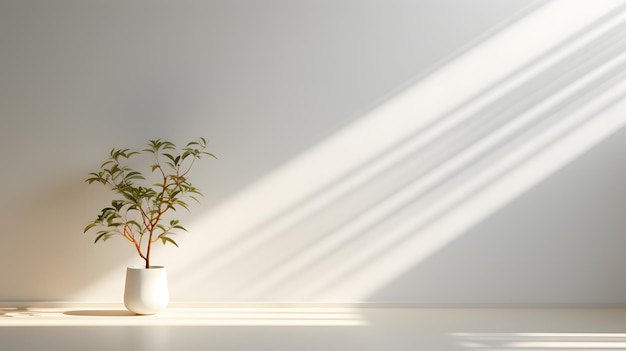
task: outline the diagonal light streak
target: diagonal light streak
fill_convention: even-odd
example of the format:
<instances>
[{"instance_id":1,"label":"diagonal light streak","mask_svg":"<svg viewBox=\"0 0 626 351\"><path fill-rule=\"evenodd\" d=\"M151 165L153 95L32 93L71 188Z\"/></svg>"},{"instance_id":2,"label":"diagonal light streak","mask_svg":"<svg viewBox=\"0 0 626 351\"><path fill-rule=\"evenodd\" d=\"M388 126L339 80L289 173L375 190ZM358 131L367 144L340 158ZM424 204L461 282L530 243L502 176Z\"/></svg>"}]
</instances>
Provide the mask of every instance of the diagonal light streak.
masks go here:
<instances>
[{"instance_id":1,"label":"diagonal light streak","mask_svg":"<svg viewBox=\"0 0 626 351\"><path fill-rule=\"evenodd\" d=\"M525 129L543 119L547 111L552 109L576 94L587 89L589 85L616 69L626 62L626 53L614 58L546 99L512 121L467 148L462 152L448 160L437 168L426 174L386 200L378 204L324 239L291 260L288 265L282 265L269 274L263 276L263 281L245 290L251 297L270 288L296 273L333 250L347 244L352 239L371 228L411 202L420 195L440 186L442 182L460 173L466 168L484 155L489 153L502 143L512 139L521 133ZM451 204L442 203L438 206L428 207L421 213L421 217L430 218ZM321 280L329 279L336 274L341 274L342 268L335 268ZM578 122L574 117L560 124L565 125L570 122L573 126ZM509 160L518 160L514 151L512 155L505 156ZM349 265L345 270L357 269L359 264ZM540 144L546 141L539 137L536 142ZM357 262L373 258L372 254ZM502 167L509 167L508 162L504 162ZM531 140L528 144L533 145L536 140ZM492 177L490 173L486 171L485 176ZM388 240L393 241L392 236L386 236ZM367 249L359 254L365 255ZM471 180L468 184L472 186Z\"/></svg>"},{"instance_id":2,"label":"diagonal light streak","mask_svg":"<svg viewBox=\"0 0 626 351\"><path fill-rule=\"evenodd\" d=\"M557 1L548 3L538 11L521 20L468 53L384 104L353 125L260 182L253 188L217 209L204 220L192 225L189 229L225 233L224 238L238 238L243 234L251 234L228 249L211 255L211 264L185 277L185 281L190 284L237 261L297 223L378 175L396 162L447 133L450 129L471 115L542 72L560 59L618 25L624 14L613 17L557 52L548 56L535 65L525 68L559 43L567 40L571 33L605 15L618 6L589 6L579 3L574 6ZM545 32L541 41L528 41L528 28L543 27L549 23L553 28ZM436 183L436 172L413 191L419 192ZM554 19L566 6L569 13L557 27L552 26ZM443 174L461 166L453 160L437 172ZM392 205L389 201L388 206L382 205L372 212L382 218ZM449 112L454 110L456 105L463 107L440 123L433 123ZM259 231L253 229L267 218L277 218ZM485 60L485 55L508 57L494 65L494 60ZM344 231L351 232L367 227L365 222ZM326 248L322 245L308 256L312 258ZM512 79L502 80L516 70L521 73ZM394 151L381 157L375 157L388 148ZM340 233L332 245L337 245L343 241ZM311 199L301 206L295 206L301 199ZM246 222L239 220L240 213L246 213ZM399 146L398 140L409 140ZM411 199L408 195L398 198Z\"/></svg>"},{"instance_id":3,"label":"diagonal light streak","mask_svg":"<svg viewBox=\"0 0 626 351\"><path fill-rule=\"evenodd\" d=\"M392 231L387 233L337 265L325 275L302 290L309 297L327 289L340 281L346 286L372 286L375 278L389 280L405 269L416 264L459 235L462 231L526 189L551 171L558 168L577 154L584 151L600 138L622 126L626 117L610 121L607 127L595 130L593 124L586 125L586 139L569 147L566 153L562 152L552 156L549 163L533 169L531 174L525 173L515 181L517 187L487 191L480 189L494 187L504 171L524 165L525 159L542 154L544 147L564 132L576 127L595 114L601 108L626 94L626 82L622 80L617 86L526 143L516 150L509 152L503 160L484 169L478 176L467 180L460 186L436 201L427 204L416 216ZM425 190L435 182L437 177L443 177L449 172L454 172L460 168L464 159L478 155L480 150L485 151L502 140L514 136L516 131L524 125L520 121L531 123L533 119L541 116L541 112L553 106L597 77L626 62L626 53L610 61L563 91L528 113L514 124L505 126L500 132L492 135L449 162L446 166L433 173L426 179L418 181L397 197L390 199L362 217L368 221L375 216L382 216L393 211L410 198L407 193L414 195ZM366 230L369 223L360 223L356 230ZM400 245L398 243L411 235L415 236ZM471 206L463 203L466 198L471 198ZM367 278L357 272L367 272ZM430 222L443 215L440 219Z\"/></svg>"}]
</instances>

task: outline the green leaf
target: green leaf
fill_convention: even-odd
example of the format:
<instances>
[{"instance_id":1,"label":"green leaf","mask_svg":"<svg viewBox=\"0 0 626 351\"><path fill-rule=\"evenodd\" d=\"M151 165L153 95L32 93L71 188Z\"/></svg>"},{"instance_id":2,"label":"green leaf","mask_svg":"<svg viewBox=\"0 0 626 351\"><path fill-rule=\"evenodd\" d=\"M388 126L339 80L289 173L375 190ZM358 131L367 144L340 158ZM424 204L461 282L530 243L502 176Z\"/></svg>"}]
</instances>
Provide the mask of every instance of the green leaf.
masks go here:
<instances>
[{"instance_id":1,"label":"green leaf","mask_svg":"<svg viewBox=\"0 0 626 351\"><path fill-rule=\"evenodd\" d=\"M173 244L177 247L179 247L177 243L172 239L166 236L161 236L160 238L164 246L167 242L169 242Z\"/></svg>"},{"instance_id":2,"label":"green leaf","mask_svg":"<svg viewBox=\"0 0 626 351\"><path fill-rule=\"evenodd\" d=\"M163 140L162 145L163 150L170 149L175 149L176 147L174 143L168 141L164 141Z\"/></svg>"},{"instance_id":3,"label":"green leaf","mask_svg":"<svg viewBox=\"0 0 626 351\"><path fill-rule=\"evenodd\" d=\"M169 159L173 162L175 163L175 157L172 155L168 153L164 153L163 156Z\"/></svg>"},{"instance_id":4,"label":"green leaf","mask_svg":"<svg viewBox=\"0 0 626 351\"><path fill-rule=\"evenodd\" d=\"M183 231L188 232L188 230L184 227L181 225L176 225L171 227L174 229L183 230Z\"/></svg>"},{"instance_id":5,"label":"green leaf","mask_svg":"<svg viewBox=\"0 0 626 351\"><path fill-rule=\"evenodd\" d=\"M113 200L112 203L113 208L108 208L104 210L106 210L119 212L124 205L124 201L118 200Z\"/></svg>"},{"instance_id":6,"label":"green leaf","mask_svg":"<svg viewBox=\"0 0 626 351\"><path fill-rule=\"evenodd\" d=\"M139 231L143 230L143 226L141 224L134 220L130 220L126 222L126 223L137 228Z\"/></svg>"},{"instance_id":7,"label":"green leaf","mask_svg":"<svg viewBox=\"0 0 626 351\"><path fill-rule=\"evenodd\" d=\"M145 177L139 172L135 171L131 171L125 175L125 179L129 180L132 179L145 179Z\"/></svg>"},{"instance_id":8,"label":"green leaf","mask_svg":"<svg viewBox=\"0 0 626 351\"><path fill-rule=\"evenodd\" d=\"M98 224L94 222L89 224L84 228L83 233L85 233L89 230L97 225Z\"/></svg>"},{"instance_id":9,"label":"green leaf","mask_svg":"<svg viewBox=\"0 0 626 351\"><path fill-rule=\"evenodd\" d=\"M110 159L106 161L101 164L100 168L103 168L111 163L115 162L114 161Z\"/></svg>"},{"instance_id":10,"label":"green leaf","mask_svg":"<svg viewBox=\"0 0 626 351\"><path fill-rule=\"evenodd\" d=\"M190 211L190 209L188 205L184 202L182 201L178 201L177 204L184 208L188 211Z\"/></svg>"},{"instance_id":11,"label":"green leaf","mask_svg":"<svg viewBox=\"0 0 626 351\"><path fill-rule=\"evenodd\" d=\"M96 238L94 242L94 244L98 242L100 239L104 239L102 240L105 241L110 237L110 233L108 232L100 232L100 233Z\"/></svg>"},{"instance_id":12,"label":"green leaf","mask_svg":"<svg viewBox=\"0 0 626 351\"><path fill-rule=\"evenodd\" d=\"M122 195L130 201L136 204L137 203L139 202L134 196L132 193L128 192L122 192Z\"/></svg>"}]
</instances>

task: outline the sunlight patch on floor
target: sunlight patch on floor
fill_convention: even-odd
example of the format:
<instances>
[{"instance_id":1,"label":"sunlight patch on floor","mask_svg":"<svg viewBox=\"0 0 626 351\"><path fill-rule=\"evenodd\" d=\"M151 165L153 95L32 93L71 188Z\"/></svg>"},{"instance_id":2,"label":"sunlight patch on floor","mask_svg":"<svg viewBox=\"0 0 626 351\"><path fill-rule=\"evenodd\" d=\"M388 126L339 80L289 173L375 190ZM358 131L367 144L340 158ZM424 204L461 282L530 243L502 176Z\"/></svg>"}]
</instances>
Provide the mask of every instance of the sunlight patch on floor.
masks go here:
<instances>
[{"instance_id":1,"label":"sunlight patch on floor","mask_svg":"<svg viewBox=\"0 0 626 351\"><path fill-rule=\"evenodd\" d=\"M66 326L361 326L368 325L367 321L356 309L337 307L326 307L322 308L312 307L237 307L216 307L214 308L170 308L156 315L144 316L135 315L124 309L98 308L94 309L42 308L0 308L0 327Z\"/></svg>"},{"instance_id":2,"label":"sunlight patch on floor","mask_svg":"<svg viewBox=\"0 0 626 351\"><path fill-rule=\"evenodd\" d=\"M576 349L607 350L626 349L626 334L622 333L454 333L451 335L459 340L458 345L470 350L534 350L541 349L545 350L554 349Z\"/></svg>"}]
</instances>

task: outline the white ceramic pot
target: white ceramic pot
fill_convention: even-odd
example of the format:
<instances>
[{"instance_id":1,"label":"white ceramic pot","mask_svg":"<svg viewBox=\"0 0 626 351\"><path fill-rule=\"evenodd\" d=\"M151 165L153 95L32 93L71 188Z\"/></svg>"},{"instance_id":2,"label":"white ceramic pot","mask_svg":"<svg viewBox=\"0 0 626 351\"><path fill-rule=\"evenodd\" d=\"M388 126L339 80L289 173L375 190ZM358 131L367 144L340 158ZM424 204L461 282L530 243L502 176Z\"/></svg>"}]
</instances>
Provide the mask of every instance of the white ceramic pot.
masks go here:
<instances>
[{"instance_id":1,"label":"white ceramic pot","mask_svg":"<svg viewBox=\"0 0 626 351\"><path fill-rule=\"evenodd\" d=\"M148 269L144 267L131 266L127 267L124 297L124 303L127 309L132 312L137 314L144 315L154 314L163 310L167 307L169 300L169 296L167 279L165 267L161 266L154 266Z\"/></svg>"}]
</instances>

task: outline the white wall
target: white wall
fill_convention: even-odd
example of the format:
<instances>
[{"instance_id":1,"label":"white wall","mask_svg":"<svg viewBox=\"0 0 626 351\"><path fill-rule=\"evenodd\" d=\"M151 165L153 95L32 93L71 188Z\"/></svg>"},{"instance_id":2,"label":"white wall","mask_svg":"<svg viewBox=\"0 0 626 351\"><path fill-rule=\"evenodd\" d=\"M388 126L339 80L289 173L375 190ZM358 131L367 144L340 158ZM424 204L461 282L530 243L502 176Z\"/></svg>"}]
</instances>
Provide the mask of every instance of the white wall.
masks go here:
<instances>
[{"instance_id":1,"label":"white wall","mask_svg":"<svg viewBox=\"0 0 626 351\"><path fill-rule=\"evenodd\" d=\"M93 235L81 235L83 226L109 201L107 191L84 183L87 173L95 170L111 147L141 147L146 139L162 137L181 143L200 135L207 137L219 159L197 167L193 181L207 196L185 219L191 233L180 236L181 248L159 247L153 260L168 266L173 301L390 301L401 302L626 303L624 218L625 124L622 1L583 3L480 0L374 1L0 1L0 136L1 184L0 300L49 300L120 301L125 265L140 263L127 243L117 239L93 246Z\"/></svg>"}]
</instances>

